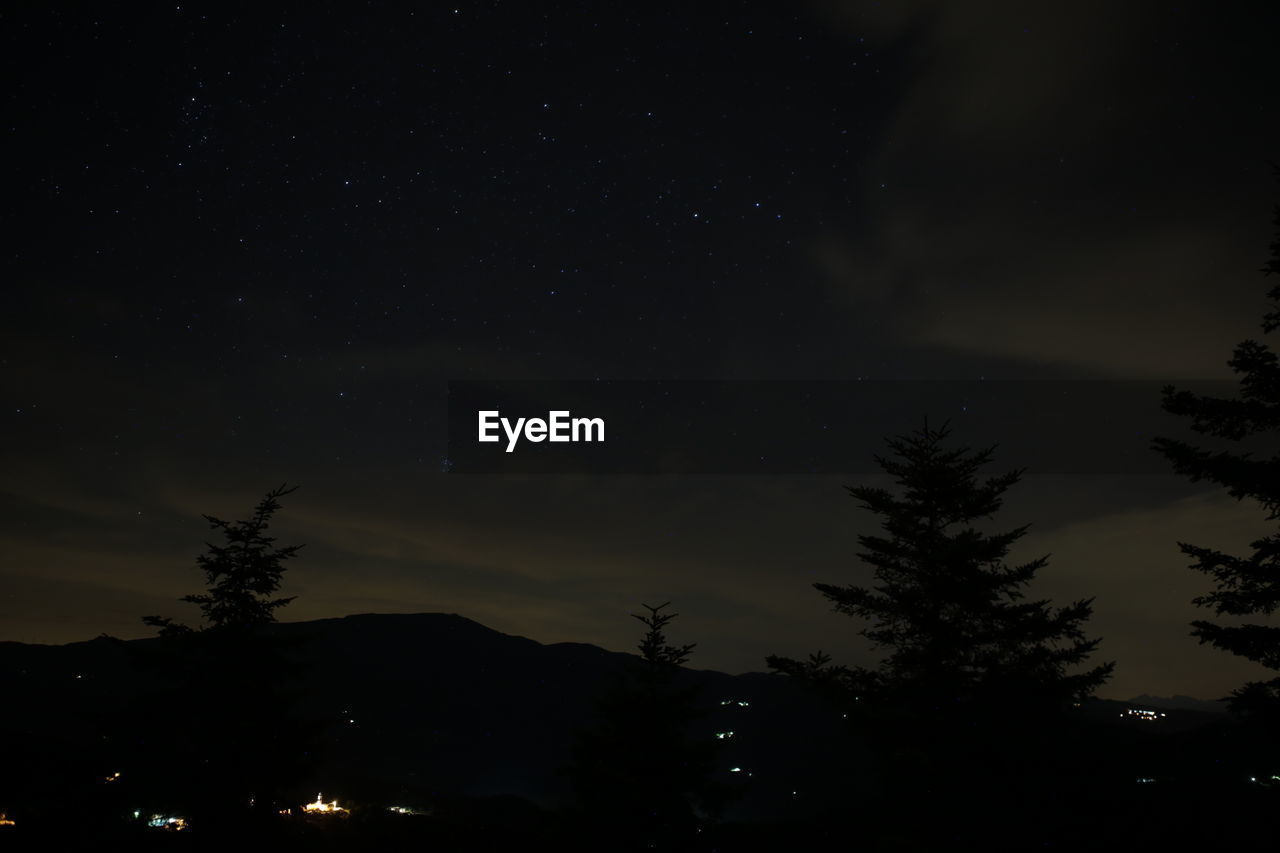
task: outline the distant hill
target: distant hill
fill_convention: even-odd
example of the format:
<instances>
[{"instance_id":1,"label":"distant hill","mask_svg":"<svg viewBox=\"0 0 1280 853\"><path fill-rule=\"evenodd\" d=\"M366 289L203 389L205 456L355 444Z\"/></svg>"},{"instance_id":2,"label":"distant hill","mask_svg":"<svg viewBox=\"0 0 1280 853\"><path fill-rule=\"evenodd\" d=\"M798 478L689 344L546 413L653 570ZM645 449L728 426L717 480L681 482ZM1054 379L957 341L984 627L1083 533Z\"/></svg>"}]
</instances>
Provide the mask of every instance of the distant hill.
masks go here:
<instances>
[{"instance_id":1,"label":"distant hill","mask_svg":"<svg viewBox=\"0 0 1280 853\"><path fill-rule=\"evenodd\" d=\"M308 787L378 801L423 800L449 792L476 796L515 795L547 806L565 801L570 790L562 771L575 730L592 724L596 697L635 656L577 643L544 644L498 632L456 614L366 614L269 626L295 658L303 714L323 724L327 734L326 758ZM850 737L838 714L783 677L756 673L739 675L684 669L677 683L698 688L704 714L698 736L734 733L721 739L724 778L748 787L739 809L758 814L764 803L787 803L788 814L823 805L814 778L840 779L822 790L845 792L857 785L858 768L834 762L848 751L832 747ZM125 641L103 638L60 646L0 643L0 676L24 701L11 706L5 720L9 736L51 740L84 730L83 708L104 708L111 715L127 715L154 675L144 673L134 660L159 641L152 639ZM66 751L81 751L72 741Z\"/></svg>"},{"instance_id":2,"label":"distant hill","mask_svg":"<svg viewBox=\"0 0 1280 853\"><path fill-rule=\"evenodd\" d=\"M596 723L597 697L638 658L579 643L544 644L498 632L456 614L356 615L266 626L248 645L279 650L264 661L265 680L218 678L227 651L222 645L106 638L60 646L0 643L0 756L0 812L14 815L35 850L80 839L121 838L167 849L197 849L147 828L150 821L180 814L194 826L218 826L243 765L217 761L222 744L240 744L237 711L252 734L279 720L285 727L227 755L260 757L289 775L265 802L294 809L276 828L302 846L272 849L541 849L584 831L582 850L621 849L592 835L588 816L554 807L571 802L566 766L575 732ZM1057 849L1090 850L1101 830L1123 838L1123 850L1141 846L1156 826L1170 839L1184 835L1184 815L1205 815L1200 839L1217 838L1222 816L1243 803L1252 809L1247 832L1272 832L1271 772L1242 723L1216 709L1160 707L1152 698L1086 701L1068 720L1050 721L1048 741L1032 737L1040 722L1017 704L990 709L986 723L961 718L979 733L1004 733L1013 747L989 767L946 758L950 746L929 714L860 727L801 685L781 676L680 669L676 686L696 688L702 714L688 734L719 746L716 777L741 793L707 835L707 850L848 850L851 826L895 840L866 849L943 849L899 845L905 821L939 820L955 802L970 803L1009 766L1027 793L1023 808L1037 807L1044 789L1069 797L1062 821L1086 814L1089 845ZM896 755L921 746L945 755L934 769L894 781ZM319 793L351 810L335 823L316 824L301 808ZM256 716L251 706L278 690L293 701L289 712ZM1061 833L1036 817L1030 825L1047 848ZM876 798L886 778L920 796ZM873 751L867 738L898 730L895 738ZM985 817L979 830L986 849L1028 849L990 844ZM201 677L213 690L175 688ZM207 726L214 736L202 739L195 726ZM391 817L390 806L417 816ZM250 668L237 656L234 674ZM933 817L916 809L932 801ZM1221 849L1205 840L1193 849Z\"/></svg>"},{"instance_id":3,"label":"distant hill","mask_svg":"<svg viewBox=\"0 0 1280 853\"><path fill-rule=\"evenodd\" d=\"M1226 703L1220 700L1205 700L1183 695L1176 695L1172 697L1160 697L1143 694L1126 701L1135 706L1147 706L1160 709L1197 711L1213 713L1223 713L1227 712Z\"/></svg>"},{"instance_id":4,"label":"distant hill","mask_svg":"<svg viewBox=\"0 0 1280 853\"><path fill-rule=\"evenodd\" d=\"M267 626L289 658L280 678L297 697L297 723L323 734L300 797L312 798L317 790L355 802L411 805L438 802L447 797L518 797L546 807L566 802L571 791L564 772L575 731L592 725L600 693L637 657L578 643L545 644L495 631L454 613L361 615ZM37 785L61 785L66 778L86 778L100 784L103 777L129 768L130 757L168 749L165 738L181 737L182 708L157 707L165 674L150 663L164 646L156 639L124 641L104 638L58 646L0 643L0 681L7 686L0 717L15 796ZM834 803L855 801L875 783L865 750L840 714L809 691L782 676L681 669L676 684L697 689L703 714L691 734L720 741L719 775L743 791L728 817L754 820L810 816ZM1169 752L1155 742L1191 734L1226 718L1215 705L1181 697L1166 701L1144 696L1128 702L1092 700L1082 710L1100 732L1158 755ZM142 721L158 712L178 723L153 731Z\"/></svg>"}]
</instances>

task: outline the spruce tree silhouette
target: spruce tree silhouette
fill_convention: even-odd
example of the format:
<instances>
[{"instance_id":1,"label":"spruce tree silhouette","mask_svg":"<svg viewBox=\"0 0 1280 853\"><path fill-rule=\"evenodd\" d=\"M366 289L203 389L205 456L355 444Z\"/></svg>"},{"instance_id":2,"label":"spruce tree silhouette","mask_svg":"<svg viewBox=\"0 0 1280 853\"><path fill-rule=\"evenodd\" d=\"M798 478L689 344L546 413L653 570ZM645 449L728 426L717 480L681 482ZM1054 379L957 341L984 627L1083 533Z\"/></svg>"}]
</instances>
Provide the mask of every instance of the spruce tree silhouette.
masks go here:
<instances>
[{"instance_id":1,"label":"spruce tree silhouette","mask_svg":"<svg viewBox=\"0 0 1280 853\"><path fill-rule=\"evenodd\" d=\"M663 612L670 602L656 606L642 605L647 613L631 615L647 627L639 646L640 656L603 695L599 703L597 727L578 733L568 773L585 810L585 820L601 849L678 849L696 834L698 823L718 814L728 790L713 780L716 740L691 738L689 724L701 715L697 707L697 690L675 684L679 667L686 663L696 644L671 645L665 631L677 614Z\"/></svg>"},{"instance_id":2,"label":"spruce tree silhouette","mask_svg":"<svg viewBox=\"0 0 1280 853\"><path fill-rule=\"evenodd\" d=\"M926 425L917 432L887 442L897 459L877 457L878 463L903 491L898 496L883 488L860 486L847 489L860 505L881 518L885 536L860 535L860 559L874 568L875 588L814 584L839 612L869 621L859 633L888 654L877 669L833 667L821 652L804 663L774 656L767 659L772 668L811 679L833 678L846 684L855 696L895 698L932 707L942 697L950 707L1012 697L1069 706L1106 680L1114 665L1104 664L1082 672L1068 671L1092 655L1100 641L1085 639L1082 626L1091 613L1091 598L1054 610L1047 600L1025 600L1025 588L1047 561L1046 556L1013 566L1005 562L1011 546L1027 533L1027 525L997 534L981 533L973 523L993 516L1002 506L1004 492L1021 479L1021 470L979 481L977 474L991 459L994 450L946 449L949 428L932 429Z\"/></svg>"},{"instance_id":3,"label":"spruce tree silhouette","mask_svg":"<svg viewBox=\"0 0 1280 853\"><path fill-rule=\"evenodd\" d=\"M1047 563L1047 556L1013 564L1006 562L1011 548L1028 530L1027 525L996 533L984 532L977 526L1001 509L1004 493L1022 477L1019 470L981 480L978 472L991 461L993 449L948 448L949 427L930 428L926 422L922 429L887 441L893 457L877 457L878 465L894 479L898 492L871 486L848 487L849 494L880 519L881 535L859 535L859 559L873 569L873 586L814 584L836 611L865 621L858 633L884 655L876 668L837 666L821 651L803 661L777 656L767 658L769 667L822 689L841 702L846 715L877 742L885 832L932 831L928 825L893 811L908 802L946 812L948 827L987 808L984 800L1001 800L1006 825L1018 811L1018 791L1005 781L1029 770L1042 779L1057 759L1052 736L1072 708L1111 674L1112 662L1077 671L1100 643L1084 636L1083 625L1091 613L1091 598L1056 608L1047 600L1027 599L1026 587Z\"/></svg>"},{"instance_id":4,"label":"spruce tree silhouette","mask_svg":"<svg viewBox=\"0 0 1280 853\"><path fill-rule=\"evenodd\" d=\"M206 544L209 553L197 557L197 564L206 574L207 592L184 596L181 600L198 605L205 621L204 630L230 627L247 628L275 621L275 611L289 603L293 598L271 598L279 588L284 570L283 562L294 557L303 546L274 547L275 538L266 534L271 518L280 508L279 499L296 491L297 487L287 488L287 484L268 492L255 509L250 519L231 523L210 515L202 516L227 540L225 545ZM174 636L192 632L191 628L167 617L147 616L142 618L145 624L159 628L162 635Z\"/></svg>"},{"instance_id":5,"label":"spruce tree silhouette","mask_svg":"<svg viewBox=\"0 0 1280 853\"><path fill-rule=\"evenodd\" d=\"M285 567L303 546L279 547L267 532L282 498L297 490L283 485L266 493L248 519L230 522L209 515L203 516L226 544L206 543L207 552L196 559L205 574L206 591L181 599L199 606L204 620L196 629L165 617L147 616L142 621L158 629L163 642L152 664L164 668L170 687L159 697L149 722L149 741L163 743L163 750L151 752L152 773L165 776L174 795L185 800L187 813L204 833L239 832L247 820L259 826L275 814L284 790L298 773L304 733L291 715L292 696L286 684L291 673L280 639L269 632L277 611L293 599L276 597Z\"/></svg>"},{"instance_id":6,"label":"spruce tree silhouette","mask_svg":"<svg viewBox=\"0 0 1280 853\"><path fill-rule=\"evenodd\" d=\"M1180 550L1194 561L1190 567L1214 578L1215 590L1193 600L1195 604L1227 617L1269 617L1280 605L1280 458L1274 441L1280 437L1280 366L1276 353L1263 343L1249 339L1238 344L1228 364L1240 378L1239 396L1230 399L1205 396L1167 386L1163 390L1163 409L1169 413L1190 419L1190 427L1199 434L1226 442L1231 449L1208 450L1183 441L1157 437L1152 445L1170 461L1175 471L1195 482L1206 481L1223 486L1236 501L1250 500L1261 508L1271 531L1250 543L1251 554L1241 557L1210 547L1178 542ZM1206 620L1195 620L1192 635L1204 642L1272 669L1280 672L1280 626L1256 623L1226 625ZM1266 723L1274 735L1280 737L1280 675L1265 681L1249 682L1232 693L1231 709ZM1278 283L1266 293L1272 309L1264 315L1261 327L1265 335L1280 329L1280 287ZM1280 274L1280 205L1276 206L1273 222L1278 229L1263 274ZM1250 440L1260 446L1244 449ZM1258 449L1271 455L1257 457Z\"/></svg>"}]
</instances>

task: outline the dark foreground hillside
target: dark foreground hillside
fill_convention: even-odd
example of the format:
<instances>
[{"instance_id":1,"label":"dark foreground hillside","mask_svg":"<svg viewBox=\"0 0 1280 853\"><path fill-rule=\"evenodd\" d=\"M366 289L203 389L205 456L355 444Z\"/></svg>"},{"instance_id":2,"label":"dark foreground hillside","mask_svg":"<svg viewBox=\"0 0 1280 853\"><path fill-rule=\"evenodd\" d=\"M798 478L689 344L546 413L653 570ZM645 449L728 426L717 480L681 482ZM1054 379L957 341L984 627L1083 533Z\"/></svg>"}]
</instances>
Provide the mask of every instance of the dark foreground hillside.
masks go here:
<instances>
[{"instance_id":1,"label":"dark foreground hillside","mask_svg":"<svg viewBox=\"0 0 1280 853\"><path fill-rule=\"evenodd\" d=\"M567 773L575 733L597 724L598 699L635 657L580 644L544 644L496 632L454 614L361 615L269 627L283 692L281 758L291 771L267 808L257 802L253 824L236 825L232 835L255 835L307 849L388 849L428 843L435 849L625 849L629 843L579 810ZM1224 714L1097 701L1082 707L1070 737L1079 739L1072 764L1036 765L1018 783L1031 798L1042 789L1053 820L1025 821L994 797L985 813L974 814L974 786L989 777L980 766L955 766L918 780L918 799L884 796L873 742L821 698L779 676L679 670L675 686L694 690L699 714L689 725L691 738L716 744L713 775L729 796L719 817L708 815L671 849L847 849L855 836L866 849L925 849L950 833L958 845L971 840L977 824L990 826L989 849L1113 849L1126 844L1181 843L1214 850L1225 838L1247 843L1264 830L1258 815L1272 813L1280 783L1240 726ZM0 845L29 849L114 838L141 848L198 849L231 828L234 805L219 800L224 785L190 744L203 737L193 726L221 725L221 717L192 706L170 676L187 663L167 656L160 640L98 640L55 647L0 643L0 677L5 685L0 809L14 825L0 826ZM236 697L251 717L255 695Z\"/></svg>"}]
</instances>

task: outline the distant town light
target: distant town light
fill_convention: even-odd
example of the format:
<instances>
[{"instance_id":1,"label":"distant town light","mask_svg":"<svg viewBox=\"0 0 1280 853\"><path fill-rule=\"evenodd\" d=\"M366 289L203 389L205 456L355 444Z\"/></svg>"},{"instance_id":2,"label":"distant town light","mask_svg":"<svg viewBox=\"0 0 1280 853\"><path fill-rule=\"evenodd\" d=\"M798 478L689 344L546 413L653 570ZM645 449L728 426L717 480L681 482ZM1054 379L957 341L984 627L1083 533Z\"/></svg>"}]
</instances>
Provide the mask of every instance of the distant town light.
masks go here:
<instances>
[{"instance_id":1,"label":"distant town light","mask_svg":"<svg viewBox=\"0 0 1280 853\"><path fill-rule=\"evenodd\" d=\"M318 792L316 800L303 806L304 813L313 814L332 814L347 813L348 810L339 806L336 799L326 803L322 799L322 794Z\"/></svg>"},{"instance_id":2,"label":"distant town light","mask_svg":"<svg viewBox=\"0 0 1280 853\"><path fill-rule=\"evenodd\" d=\"M415 808L404 806L390 806L387 810L395 814L408 815L421 815L425 813Z\"/></svg>"},{"instance_id":3,"label":"distant town light","mask_svg":"<svg viewBox=\"0 0 1280 853\"><path fill-rule=\"evenodd\" d=\"M1145 722L1155 722L1162 718L1166 717L1166 713L1150 710L1129 708L1119 715L1123 718L1130 717Z\"/></svg>"}]
</instances>

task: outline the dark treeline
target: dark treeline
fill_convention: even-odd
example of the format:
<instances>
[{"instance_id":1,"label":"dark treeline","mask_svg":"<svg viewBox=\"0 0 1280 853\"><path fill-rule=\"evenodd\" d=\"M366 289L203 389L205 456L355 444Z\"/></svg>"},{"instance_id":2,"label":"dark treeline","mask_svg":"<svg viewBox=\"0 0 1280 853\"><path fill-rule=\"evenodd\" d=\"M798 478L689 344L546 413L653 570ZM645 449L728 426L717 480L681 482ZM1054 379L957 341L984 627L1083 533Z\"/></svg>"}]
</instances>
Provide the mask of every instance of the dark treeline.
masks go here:
<instances>
[{"instance_id":1,"label":"dark treeline","mask_svg":"<svg viewBox=\"0 0 1280 853\"><path fill-rule=\"evenodd\" d=\"M463 795L425 768L368 763L350 710L327 707L325 666L298 637L275 630L284 566L302 546L278 546L268 530L290 488L270 490L245 521L206 518L218 537L197 560L206 586L184 599L199 606L203 622L195 627L147 616L157 639L126 643L104 639L95 651L131 677L73 690L43 657L6 655L0 841L40 849L109 839L142 847L212 849L240 839L313 849L390 849L413 842L444 850L515 849L625 850L866 849L1100 850L1156 845L1206 849L1257 848L1273 843L1272 817L1280 803L1280 677L1239 686L1221 720L1157 735L1160 712L1103 708L1091 697L1115 666L1089 631L1091 600L1062 603L1027 598L1026 589L1048 558L1010 564L1007 557L1027 527L1001 528L995 517L1023 472L992 473L994 450L952 446L947 426L924 422L919 431L892 438L879 463L894 487L851 486L848 494L881 528L858 539L857 559L873 570L872 586L814 585L882 656L876 668L849 667L818 651L769 657L774 706L794 704L776 760L794 759L786 788L771 788L733 760L744 731L722 722L750 701L710 693L708 676L687 670L696 644L673 642L669 604L644 607L638 653L623 665L573 673L584 692L570 739L545 745L564 783L555 806L514 797ZM1210 584L1197 602L1215 616L1192 625L1198 641L1280 671L1280 628L1265 622L1280 602L1280 458L1252 455L1248 440L1280 431L1280 363L1267 345L1247 339L1228 362L1241 380L1238 397L1220 400L1166 388L1163 408L1189 420L1208 446L1157 438L1154 446L1182 476L1212 483L1260 508L1270 531L1232 553L1192 543L1178 545ZM448 742L426 705L379 743L417 736ZM308 793L321 778L345 780L348 803ZM466 677L438 689L463 690L484 680L484 665L468 665ZM1279 284L1261 326L1265 335L1280 328ZM1280 237L1265 271L1280 274ZM782 734L756 722L761 742Z\"/></svg>"}]
</instances>

